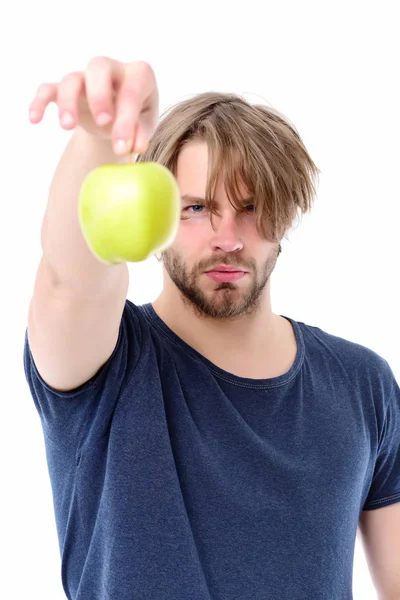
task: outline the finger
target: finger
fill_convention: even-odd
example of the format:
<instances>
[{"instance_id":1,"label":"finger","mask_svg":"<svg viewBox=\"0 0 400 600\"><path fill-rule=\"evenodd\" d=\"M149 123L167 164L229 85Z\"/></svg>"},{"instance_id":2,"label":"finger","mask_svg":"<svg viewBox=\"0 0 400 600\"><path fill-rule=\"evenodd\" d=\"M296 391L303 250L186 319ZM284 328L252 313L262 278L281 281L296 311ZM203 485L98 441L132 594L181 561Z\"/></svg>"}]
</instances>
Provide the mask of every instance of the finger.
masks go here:
<instances>
[{"instance_id":1,"label":"finger","mask_svg":"<svg viewBox=\"0 0 400 600\"><path fill-rule=\"evenodd\" d=\"M114 112L114 81L122 74L118 72L118 62L104 57L96 57L89 62L85 74L85 81L87 101L94 120L100 126L108 124L112 121Z\"/></svg>"},{"instance_id":2,"label":"finger","mask_svg":"<svg viewBox=\"0 0 400 600\"><path fill-rule=\"evenodd\" d=\"M149 142L153 135L157 127L159 112L159 98L157 85L148 101L148 109L143 110L139 118L139 122L136 139L135 139L133 148L135 153L143 154L148 148Z\"/></svg>"},{"instance_id":3,"label":"finger","mask_svg":"<svg viewBox=\"0 0 400 600\"><path fill-rule=\"evenodd\" d=\"M138 132L138 128L139 116L143 110L149 110L149 101L154 93L154 89L156 85L154 74L152 68L147 63L137 62L129 65L125 65L124 77L117 96L116 115L112 135L114 149L117 154L123 154L130 153L135 146Z\"/></svg>"},{"instance_id":4,"label":"finger","mask_svg":"<svg viewBox=\"0 0 400 600\"><path fill-rule=\"evenodd\" d=\"M39 123L42 119L46 108L49 103L56 101L57 97L57 84L43 83L39 87L33 100L30 105L29 110L29 118L32 123Z\"/></svg>"},{"instance_id":5,"label":"finger","mask_svg":"<svg viewBox=\"0 0 400 600\"><path fill-rule=\"evenodd\" d=\"M79 98L83 89L83 77L82 73L77 72L75 73L70 73L62 79L58 86L58 90L57 99L59 114L60 125L65 129L69 130L76 126L78 122L78 106Z\"/></svg>"}]
</instances>

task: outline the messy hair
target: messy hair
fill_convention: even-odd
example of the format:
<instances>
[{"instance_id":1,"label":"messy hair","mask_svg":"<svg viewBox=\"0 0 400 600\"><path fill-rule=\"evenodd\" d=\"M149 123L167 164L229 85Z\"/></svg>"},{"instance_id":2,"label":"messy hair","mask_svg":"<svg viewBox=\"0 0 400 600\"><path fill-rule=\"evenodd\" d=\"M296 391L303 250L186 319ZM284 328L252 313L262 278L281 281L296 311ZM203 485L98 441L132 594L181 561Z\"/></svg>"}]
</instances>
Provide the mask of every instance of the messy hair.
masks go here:
<instances>
[{"instance_id":1,"label":"messy hair","mask_svg":"<svg viewBox=\"0 0 400 600\"><path fill-rule=\"evenodd\" d=\"M255 209L256 225L260 236L273 242L280 241L292 225L299 210L303 214L310 210L316 191L316 181L320 172L309 155L295 127L274 108L258 104L251 104L236 93L208 92L196 95L173 106L161 115L160 121L146 151L136 158L137 162L153 161L162 164L176 176L178 156L183 147L190 142L201 141L208 143L208 180L205 194L206 206L211 216L217 212L212 198L219 172L222 167L226 193L232 206L239 211L243 210L243 201L239 192L239 182L244 183L251 195Z\"/></svg>"}]
</instances>

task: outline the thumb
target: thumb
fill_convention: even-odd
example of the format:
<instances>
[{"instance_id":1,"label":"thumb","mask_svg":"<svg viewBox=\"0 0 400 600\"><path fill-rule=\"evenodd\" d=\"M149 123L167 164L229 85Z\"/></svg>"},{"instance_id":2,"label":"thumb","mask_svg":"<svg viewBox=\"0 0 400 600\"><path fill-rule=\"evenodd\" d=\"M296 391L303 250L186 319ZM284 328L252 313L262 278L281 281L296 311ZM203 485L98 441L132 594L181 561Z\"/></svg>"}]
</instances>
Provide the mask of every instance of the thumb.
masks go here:
<instances>
[{"instance_id":1,"label":"thumb","mask_svg":"<svg viewBox=\"0 0 400 600\"><path fill-rule=\"evenodd\" d=\"M135 151L140 154L144 153L148 149L149 143L157 128L158 124L158 93L156 89L153 94L148 99L140 114L138 124L136 128L135 137L133 144Z\"/></svg>"}]
</instances>

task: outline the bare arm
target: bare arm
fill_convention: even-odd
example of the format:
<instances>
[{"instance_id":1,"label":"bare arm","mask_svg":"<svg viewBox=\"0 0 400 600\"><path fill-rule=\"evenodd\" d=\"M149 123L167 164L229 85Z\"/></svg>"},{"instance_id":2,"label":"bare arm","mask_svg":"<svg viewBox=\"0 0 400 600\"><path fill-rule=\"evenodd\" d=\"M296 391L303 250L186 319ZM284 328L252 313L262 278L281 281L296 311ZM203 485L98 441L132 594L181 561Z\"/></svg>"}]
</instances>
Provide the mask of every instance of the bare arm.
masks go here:
<instances>
[{"instance_id":1,"label":"bare arm","mask_svg":"<svg viewBox=\"0 0 400 600\"><path fill-rule=\"evenodd\" d=\"M52 180L47 208L42 224L41 241L43 252L42 262L46 263L42 268L43 276L49 279L48 283L73 295L94 297L107 292L122 278L127 281L128 277L128 268L126 263L115 265L107 265L98 260L89 249L81 231L78 219L78 201L80 189L83 181L90 171L103 164L111 164L118 161L110 141L96 138L78 127L75 131L62 156Z\"/></svg>"},{"instance_id":2,"label":"bare arm","mask_svg":"<svg viewBox=\"0 0 400 600\"><path fill-rule=\"evenodd\" d=\"M32 105L39 115L38 123L49 101L58 101L61 116L66 109L73 115L74 120L70 127L77 126L60 160L51 183L48 203L42 225L41 238L43 253L38 269L28 316L28 339L36 365L41 376L50 386L62 391L74 389L92 377L108 359L115 348L129 283L128 264L107 265L98 260L90 251L81 231L78 218L78 204L80 188L86 175L97 166L118 162L113 143L123 136L131 140L127 150L138 149L134 144L138 131L150 138L155 129L158 111L158 96L152 71L141 63L133 63L128 67L105 58L91 63L87 73L68 76L57 86L47 86ZM115 114L107 130L96 125L95 115L107 111ZM146 120L142 126L139 117L144 107L146 111ZM117 96L114 100L113 87L117 89ZM149 129L149 113L153 127Z\"/></svg>"}]
</instances>

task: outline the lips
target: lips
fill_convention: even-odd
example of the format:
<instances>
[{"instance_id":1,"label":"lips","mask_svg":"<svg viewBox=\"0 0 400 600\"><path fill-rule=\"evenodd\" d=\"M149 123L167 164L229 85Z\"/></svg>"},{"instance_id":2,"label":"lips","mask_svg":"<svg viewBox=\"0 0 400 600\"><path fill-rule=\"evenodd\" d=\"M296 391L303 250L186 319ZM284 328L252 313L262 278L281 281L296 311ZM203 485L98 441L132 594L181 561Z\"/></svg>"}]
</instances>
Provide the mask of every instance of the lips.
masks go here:
<instances>
[{"instance_id":1,"label":"lips","mask_svg":"<svg viewBox=\"0 0 400 600\"><path fill-rule=\"evenodd\" d=\"M235 267L221 266L223 265L221 265L207 271L205 272L246 272L242 270L244 269L239 269Z\"/></svg>"},{"instance_id":2,"label":"lips","mask_svg":"<svg viewBox=\"0 0 400 600\"><path fill-rule=\"evenodd\" d=\"M236 281L244 277L247 273L243 271L226 270L222 271L218 270L206 271L206 275L212 279L217 282L231 282Z\"/></svg>"}]
</instances>

